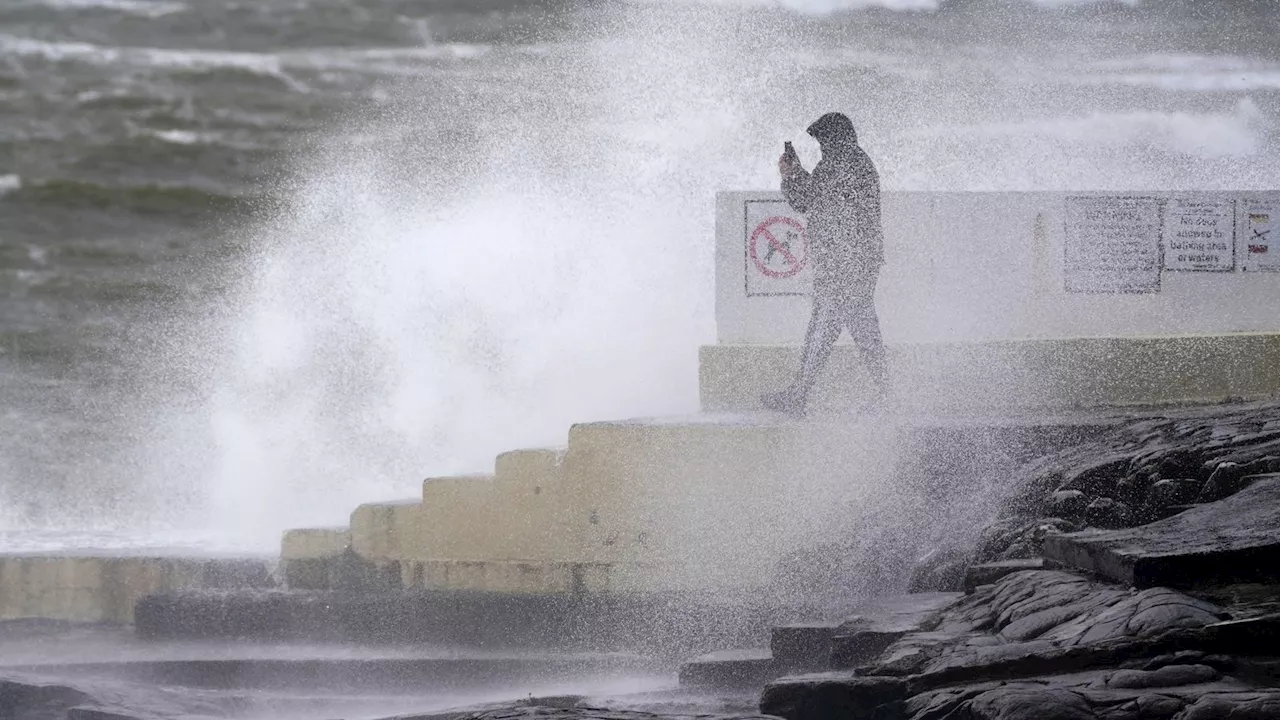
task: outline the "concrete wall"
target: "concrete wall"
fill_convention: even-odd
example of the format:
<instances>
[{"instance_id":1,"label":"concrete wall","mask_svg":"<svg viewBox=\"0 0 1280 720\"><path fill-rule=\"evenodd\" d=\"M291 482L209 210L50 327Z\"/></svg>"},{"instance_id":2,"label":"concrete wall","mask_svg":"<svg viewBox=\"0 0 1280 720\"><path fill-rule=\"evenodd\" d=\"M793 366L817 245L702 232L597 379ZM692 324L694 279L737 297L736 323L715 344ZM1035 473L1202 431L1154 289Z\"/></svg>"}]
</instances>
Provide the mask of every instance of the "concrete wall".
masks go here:
<instances>
[{"instance_id":1,"label":"concrete wall","mask_svg":"<svg viewBox=\"0 0 1280 720\"><path fill-rule=\"evenodd\" d=\"M1250 204L1280 204L1280 192L1035 193L886 193L883 208L887 261L879 283L878 304L887 342L904 343L1038 338L1173 335L1280 330L1280 273L1243 271L1250 258L1246 250L1253 233L1248 214ZM1186 199L1234 202L1237 270L1230 272L1162 272L1159 292L1144 294L1089 294L1066 292L1065 256L1066 198L1136 196L1161 199L1162 213L1171 201ZM774 203L767 214L798 215L782 209L780 194L769 192L726 192L717 194L717 342L726 345L799 343L808 315L807 297L801 295L747 296L748 248L747 203ZM1271 256L1280 255L1280 240L1269 248Z\"/></svg>"},{"instance_id":2,"label":"concrete wall","mask_svg":"<svg viewBox=\"0 0 1280 720\"><path fill-rule=\"evenodd\" d=\"M81 555L20 555L0 556L0 620L34 618L81 622L100 622L124 624L132 622L135 602L144 596L160 592L197 588L265 587L273 584L268 563L264 561L149 556L116 556L88 553Z\"/></svg>"},{"instance_id":3,"label":"concrete wall","mask_svg":"<svg viewBox=\"0 0 1280 720\"><path fill-rule=\"evenodd\" d=\"M953 408L1044 408L1206 401L1280 393L1280 274L1261 267L1280 258L1280 244L1270 245L1270 228L1280 222L1280 192L1169 193L887 193L884 203L886 259L876 299L899 403L917 411ZM770 277L758 262L764 243L756 239L763 224L782 234L803 221L775 193L728 192L717 195L717 345L701 349L700 384L703 410L758 410L760 393L786 385L795 370L809 312L809 267L791 277ZM1068 259L1082 257L1067 233L1079 233L1082 202L1130 202L1150 211L1141 235L1151 253L1152 283L1141 292L1079 292L1082 275ZM1189 202L1220 210L1212 227L1229 249L1226 268L1188 270L1174 236L1198 219L1186 215ZM815 408L833 410L856 408L868 393L861 363L845 337L818 387ZM1106 259L1113 265L1133 258L1122 254ZM794 219L791 227L771 217Z\"/></svg>"}]
</instances>

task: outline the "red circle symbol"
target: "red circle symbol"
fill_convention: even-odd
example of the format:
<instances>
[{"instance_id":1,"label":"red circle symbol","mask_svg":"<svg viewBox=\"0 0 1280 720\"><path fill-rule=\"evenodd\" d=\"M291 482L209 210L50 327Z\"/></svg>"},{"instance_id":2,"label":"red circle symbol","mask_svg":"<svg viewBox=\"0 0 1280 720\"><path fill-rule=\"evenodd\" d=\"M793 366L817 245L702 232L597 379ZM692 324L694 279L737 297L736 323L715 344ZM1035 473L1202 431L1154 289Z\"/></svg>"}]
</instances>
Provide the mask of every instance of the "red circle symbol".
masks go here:
<instances>
[{"instance_id":1,"label":"red circle symbol","mask_svg":"<svg viewBox=\"0 0 1280 720\"><path fill-rule=\"evenodd\" d=\"M757 225L749 237L749 254L752 260L761 273L770 278L786 278L794 276L804 268L807 258L807 240L804 227L800 222L792 218L783 216L774 216L766 219ZM765 241L766 247L760 248L760 240Z\"/></svg>"}]
</instances>

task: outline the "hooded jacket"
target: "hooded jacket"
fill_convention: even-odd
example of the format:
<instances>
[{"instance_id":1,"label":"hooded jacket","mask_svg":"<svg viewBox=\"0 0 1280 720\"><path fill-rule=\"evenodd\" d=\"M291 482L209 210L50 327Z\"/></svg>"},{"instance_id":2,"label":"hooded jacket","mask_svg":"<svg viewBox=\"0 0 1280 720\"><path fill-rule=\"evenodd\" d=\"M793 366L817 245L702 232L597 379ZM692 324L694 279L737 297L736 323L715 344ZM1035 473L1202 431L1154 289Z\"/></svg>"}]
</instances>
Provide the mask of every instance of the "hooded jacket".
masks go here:
<instances>
[{"instance_id":1,"label":"hooded jacket","mask_svg":"<svg viewBox=\"0 0 1280 720\"><path fill-rule=\"evenodd\" d=\"M806 130L821 145L822 157L811 173L798 168L782 180L782 193L791 207L806 217L808 249L819 283L857 278L858 274L879 268L884 259L879 175L871 159L858 144L855 129L847 117L838 113L827 113Z\"/></svg>"}]
</instances>

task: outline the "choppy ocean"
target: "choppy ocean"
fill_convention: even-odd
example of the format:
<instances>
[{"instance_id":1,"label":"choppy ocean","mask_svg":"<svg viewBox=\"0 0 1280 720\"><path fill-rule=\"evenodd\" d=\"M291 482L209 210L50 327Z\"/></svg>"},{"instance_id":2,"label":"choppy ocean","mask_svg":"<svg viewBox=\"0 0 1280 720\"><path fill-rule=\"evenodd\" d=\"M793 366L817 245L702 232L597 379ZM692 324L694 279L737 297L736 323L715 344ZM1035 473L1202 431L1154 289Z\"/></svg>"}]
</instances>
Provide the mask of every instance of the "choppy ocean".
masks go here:
<instances>
[{"instance_id":1,"label":"choppy ocean","mask_svg":"<svg viewBox=\"0 0 1280 720\"><path fill-rule=\"evenodd\" d=\"M712 340L712 193L719 188L771 188L777 148L823 111L848 111L891 189L1276 188L1280 15L1273 3L1224 0L1108 2L748 0L707 2L588 0L4 0L0 5L0 533L14 544L124 542L124 536L269 548L282 526L340 523L356 502L413 495L425 475L485 469L502 449L560 443L573 421L692 411L696 406L696 347Z\"/></svg>"}]
</instances>

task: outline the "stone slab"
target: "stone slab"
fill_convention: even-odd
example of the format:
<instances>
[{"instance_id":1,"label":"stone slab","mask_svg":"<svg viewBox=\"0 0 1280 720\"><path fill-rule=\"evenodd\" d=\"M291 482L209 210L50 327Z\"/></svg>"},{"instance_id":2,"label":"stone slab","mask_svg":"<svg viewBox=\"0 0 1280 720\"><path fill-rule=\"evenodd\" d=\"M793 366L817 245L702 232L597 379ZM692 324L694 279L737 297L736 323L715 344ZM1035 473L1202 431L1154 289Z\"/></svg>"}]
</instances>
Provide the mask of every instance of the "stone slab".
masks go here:
<instances>
[{"instance_id":1,"label":"stone slab","mask_svg":"<svg viewBox=\"0 0 1280 720\"><path fill-rule=\"evenodd\" d=\"M767 685L761 695L760 712L792 720L827 720L831 718L841 718L845 720L870 720L895 717L890 710L907 698L907 683L898 678L874 677L858 677L850 672L829 672L779 678Z\"/></svg>"},{"instance_id":2,"label":"stone slab","mask_svg":"<svg viewBox=\"0 0 1280 720\"><path fill-rule=\"evenodd\" d=\"M833 669L847 669L869 662L906 634L930 629L937 621L943 611L964 596L960 593L943 593L939 592L901 595L871 600L858 607L854 615L842 623L833 633L830 660Z\"/></svg>"},{"instance_id":3,"label":"stone slab","mask_svg":"<svg viewBox=\"0 0 1280 720\"><path fill-rule=\"evenodd\" d=\"M1044 558L1031 558L990 562L973 565L966 569L964 581L964 588L966 593L971 593L979 586L991 584L1012 573L1024 570L1044 569Z\"/></svg>"},{"instance_id":4,"label":"stone slab","mask_svg":"<svg viewBox=\"0 0 1280 720\"><path fill-rule=\"evenodd\" d=\"M682 664L679 671L679 682L682 687L712 689L734 689L748 687L761 687L778 675L777 666L769 649L740 649L719 651L701 655Z\"/></svg>"},{"instance_id":5,"label":"stone slab","mask_svg":"<svg viewBox=\"0 0 1280 720\"><path fill-rule=\"evenodd\" d=\"M837 621L816 621L788 624L774 627L771 632L770 651L778 666L790 673L816 672L830 669L832 645L835 634L843 622Z\"/></svg>"},{"instance_id":6,"label":"stone slab","mask_svg":"<svg viewBox=\"0 0 1280 720\"><path fill-rule=\"evenodd\" d=\"M284 534L281 544L281 559L287 560L296 559L315 559L334 558L343 554L351 545L351 532L346 527L333 527L329 528L307 528L287 530Z\"/></svg>"},{"instance_id":7,"label":"stone slab","mask_svg":"<svg viewBox=\"0 0 1280 720\"><path fill-rule=\"evenodd\" d=\"M1261 477L1238 493L1218 502L1201 505L1155 523L1123 530L1093 530L1045 537L1044 552L1046 558L1102 576L1124 584L1142 588L1160 586L1187 588L1203 584L1266 582L1280 580L1280 476Z\"/></svg>"}]
</instances>

